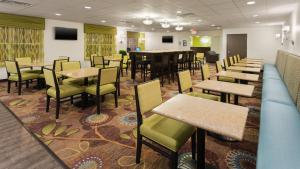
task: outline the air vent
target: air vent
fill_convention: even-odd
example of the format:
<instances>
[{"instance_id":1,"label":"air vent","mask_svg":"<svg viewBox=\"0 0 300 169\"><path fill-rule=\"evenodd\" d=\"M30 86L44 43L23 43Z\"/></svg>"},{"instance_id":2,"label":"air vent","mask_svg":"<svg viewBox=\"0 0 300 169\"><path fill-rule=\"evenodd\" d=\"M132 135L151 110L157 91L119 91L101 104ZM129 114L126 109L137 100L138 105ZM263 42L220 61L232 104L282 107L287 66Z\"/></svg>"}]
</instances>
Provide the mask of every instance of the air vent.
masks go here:
<instances>
[{"instance_id":1,"label":"air vent","mask_svg":"<svg viewBox=\"0 0 300 169\"><path fill-rule=\"evenodd\" d=\"M1 3L9 5L21 6L25 6L28 7L32 6L32 4L20 1L12 0L0 0L0 4Z\"/></svg>"},{"instance_id":2,"label":"air vent","mask_svg":"<svg viewBox=\"0 0 300 169\"><path fill-rule=\"evenodd\" d=\"M196 15L193 13L182 13L184 14L180 14L177 16L184 18L190 17L194 17Z\"/></svg>"}]
</instances>

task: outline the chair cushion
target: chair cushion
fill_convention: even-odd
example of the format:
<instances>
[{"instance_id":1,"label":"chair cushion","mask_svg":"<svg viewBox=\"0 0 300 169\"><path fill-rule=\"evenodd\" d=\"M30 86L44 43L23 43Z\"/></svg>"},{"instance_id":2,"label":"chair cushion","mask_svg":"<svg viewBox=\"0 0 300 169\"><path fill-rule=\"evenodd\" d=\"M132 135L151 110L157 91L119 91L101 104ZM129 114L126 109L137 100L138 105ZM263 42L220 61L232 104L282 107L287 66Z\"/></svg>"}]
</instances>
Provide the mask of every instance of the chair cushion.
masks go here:
<instances>
[{"instance_id":1,"label":"chair cushion","mask_svg":"<svg viewBox=\"0 0 300 169\"><path fill-rule=\"evenodd\" d=\"M40 74L43 72L40 70L25 70L21 72L27 73L31 73Z\"/></svg>"},{"instance_id":2,"label":"chair cushion","mask_svg":"<svg viewBox=\"0 0 300 169\"><path fill-rule=\"evenodd\" d=\"M211 100L218 101L221 99L219 98L221 97L210 94L207 94L199 92L189 92L191 93L186 93L191 96L198 97Z\"/></svg>"},{"instance_id":3,"label":"chair cushion","mask_svg":"<svg viewBox=\"0 0 300 169\"><path fill-rule=\"evenodd\" d=\"M101 85L100 88L100 95L103 95L117 91L116 90L116 88L114 84L107 84L105 85ZM96 91L97 85L95 84L87 87L86 86L85 92L93 95L96 95Z\"/></svg>"},{"instance_id":4,"label":"chair cushion","mask_svg":"<svg viewBox=\"0 0 300 169\"><path fill-rule=\"evenodd\" d=\"M23 81L28 80L37 79L39 78L39 74L29 73L24 73L26 72L22 73L21 72L21 76ZM13 81L19 81L18 75L16 74L12 75L10 75L8 79L8 80Z\"/></svg>"},{"instance_id":5,"label":"chair cushion","mask_svg":"<svg viewBox=\"0 0 300 169\"><path fill-rule=\"evenodd\" d=\"M263 80L262 99L263 101L267 100L282 103L287 104L294 105L293 101L285 85L282 80L272 79L265 79Z\"/></svg>"},{"instance_id":6,"label":"chair cushion","mask_svg":"<svg viewBox=\"0 0 300 169\"><path fill-rule=\"evenodd\" d=\"M143 123L140 127L140 131L142 135L169 149L175 152L179 150L182 147L195 131L195 128L187 124L168 118L155 114L145 119Z\"/></svg>"},{"instance_id":7,"label":"chair cushion","mask_svg":"<svg viewBox=\"0 0 300 169\"><path fill-rule=\"evenodd\" d=\"M60 98L63 98L72 96L80 94L84 92L84 87L81 87L76 85L72 85L64 84L65 85L61 85L59 86L60 92ZM47 94L52 97L56 98L56 91L54 87L50 87L47 91Z\"/></svg>"},{"instance_id":8,"label":"chair cushion","mask_svg":"<svg viewBox=\"0 0 300 169\"><path fill-rule=\"evenodd\" d=\"M260 123L259 140L257 162L257 169L292 169L299 168L300 164L300 148L299 144L300 136L300 115L295 106L287 105L275 102L267 101L262 102L261 114Z\"/></svg>"},{"instance_id":9,"label":"chair cushion","mask_svg":"<svg viewBox=\"0 0 300 169\"><path fill-rule=\"evenodd\" d=\"M69 84L73 85L71 84L80 85L84 85L84 79L76 79L72 78L69 78L65 79L61 82L64 84L68 84L71 85Z\"/></svg>"},{"instance_id":10,"label":"chair cushion","mask_svg":"<svg viewBox=\"0 0 300 169\"><path fill-rule=\"evenodd\" d=\"M228 77L224 77L220 76L218 79L219 81L228 82L235 83L235 79L233 78Z\"/></svg>"}]
</instances>

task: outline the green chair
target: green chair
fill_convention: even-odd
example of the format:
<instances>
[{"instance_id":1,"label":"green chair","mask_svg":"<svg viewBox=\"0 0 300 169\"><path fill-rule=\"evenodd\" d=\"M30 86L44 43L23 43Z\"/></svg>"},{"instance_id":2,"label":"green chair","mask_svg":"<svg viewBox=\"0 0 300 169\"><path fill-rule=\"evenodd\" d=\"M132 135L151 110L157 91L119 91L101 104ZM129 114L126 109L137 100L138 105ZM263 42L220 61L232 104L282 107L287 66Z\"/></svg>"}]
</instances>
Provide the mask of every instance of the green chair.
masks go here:
<instances>
[{"instance_id":1,"label":"green chair","mask_svg":"<svg viewBox=\"0 0 300 169\"><path fill-rule=\"evenodd\" d=\"M59 55L58 60L66 60L70 61L70 57L66 56L60 56Z\"/></svg>"},{"instance_id":2,"label":"green chair","mask_svg":"<svg viewBox=\"0 0 300 169\"><path fill-rule=\"evenodd\" d=\"M233 66L234 64L233 57L229 57L229 62L230 66Z\"/></svg>"},{"instance_id":3,"label":"green chair","mask_svg":"<svg viewBox=\"0 0 300 169\"><path fill-rule=\"evenodd\" d=\"M129 57L130 56L127 55L123 56L122 63L122 67L121 72L123 77L123 70L125 69L126 70L126 74L128 74L129 61Z\"/></svg>"},{"instance_id":4,"label":"green chair","mask_svg":"<svg viewBox=\"0 0 300 169\"><path fill-rule=\"evenodd\" d=\"M224 69L227 71L229 67L228 60L229 59L225 58L223 59L224 65Z\"/></svg>"},{"instance_id":5,"label":"green chair","mask_svg":"<svg viewBox=\"0 0 300 169\"><path fill-rule=\"evenodd\" d=\"M50 98L54 98L56 101L56 119L59 119L59 114L61 98L62 99L70 97L71 99L71 103L73 103L73 96L83 94L85 90L83 89L85 88L75 85L71 85L67 84L59 85L56 75L55 71L47 68L44 68L44 75L47 87L47 91L46 92L47 96L46 107L46 112L50 112L49 111Z\"/></svg>"},{"instance_id":6,"label":"green chair","mask_svg":"<svg viewBox=\"0 0 300 169\"><path fill-rule=\"evenodd\" d=\"M237 54L237 61L240 62L241 60L240 56L241 55Z\"/></svg>"},{"instance_id":7,"label":"green chair","mask_svg":"<svg viewBox=\"0 0 300 169\"><path fill-rule=\"evenodd\" d=\"M235 64L238 63L238 60L236 55L234 55L233 58L233 60Z\"/></svg>"},{"instance_id":8,"label":"green chair","mask_svg":"<svg viewBox=\"0 0 300 169\"><path fill-rule=\"evenodd\" d=\"M105 57L101 56L94 55L93 58L93 66L91 67L101 68L105 68L104 58Z\"/></svg>"},{"instance_id":9,"label":"green chair","mask_svg":"<svg viewBox=\"0 0 300 169\"><path fill-rule=\"evenodd\" d=\"M178 72L178 85L179 93L182 93L188 90L190 91L187 94L191 96L198 97L202 98L207 99L218 101L219 101L219 96L217 96L200 92L197 92L193 91L192 85L192 81L189 70L184 71Z\"/></svg>"},{"instance_id":10,"label":"green chair","mask_svg":"<svg viewBox=\"0 0 300 169\"><path fill-rule=\"evenodd\" d=\"M22 84L25 80L26 84L26 87L30 86L29 85L29 80L39 79L39 74L33 73L21 72L19 68L18 62L14 61L5 61L6 71L7 69L8 85L7 92L10 93L11 82L15 82L18 83L18 95L21 95L21 93Z\"/></svg>"},{"instance_id":11,"label":"green chair","mask_svg":"<svg viewBox=\"0 0 300 169\"><path fill-rule=\"evenodd\" d=\"M78 70L82 68L81 67L80 61L71 61L67 62L62 62L62 71L74 70ZM68 84L83 85L84 83L84 79L79 79L69 78L65 78L67 79L63 79L62 83L64 84Z\"/></svg>"},{"instance_id":12,"label":"green chair","mask_svg":"<svg viewBox=\"0 0 300 169\"><path fill-rule=\"evenodd\" d=\"M53 69L56 73L62 71L62 64L63 62L67 62L70 60L66 59L57 59L59 60L54 60L53 65ZM59 79L63 77L59 74L56 75L56 77Z\"/></svg>"},{"instance_id":13,"label":"green chair","mask_svg":"<svg viewBox=\"0 0 300 169\"><path fill-rule=\"evenodd\" d=\"M138 85L135 85L136 108L137 112L137 138L136 159L136 163L140 163L141 154L142 148L142 144L144 144L156 151L169 158L172 163L172 168L177 169L178 161L178 153L181 147L188 141L191 136L192 140L192 156L195 160L195 151L196 143L195 133L196 129L192 126L160 115L154 114L146 118L144 114L150 112L154 108L162 103L162 99L159 80L154 80L149 82Z\"/></svg>"},{"instance_id":14,"label":"green chair","mask_svg":"<svg viewBox=\"0 0 300 169\"><path fill-rule=\"evenodd\" d=\"M34 67L30 66L32 62L32 59L29 57L23 57L19 58L15 58L15 61L17 61L20 69L30 68L28 69L30 70L22 70L22 72L31 73L35 73L40 74L43 72L40 70L33 70L33 68Z\"/></svg>"},{"instance_id":15,"label":"green chair","mask_svg":"<svg viewBox=\"0 0 300 169\"><path fill-rule=\"evenodd\" d=\"M118 67L120 72L121 72L121 67L122 65L121 60L112 60L110 61L109 62L108 67ZM119 75L117 81L117 87L119 97L120 95L120 77ZM120 73L118 74L120 75Z\"/></svg>"},{"instance_id":16,"label":"green chair","mask_svg":"<svg viewBox=\"0 0 300 169\"><path fill-rule=\"evenodd\" d=\"M229 77L225 77L219 76L218 75L217 80L227 82L235 83L236 82L234 78ZM217 73L222 72L220 71L224 71L223 70L222 66L221 61L216 61L216 67Z\"/></svg>"},{"instance_id":17,"label":"green chair","mask_svg":"<svg viewBox=\"0 0 300 169\"><path fill-rule=\"evenodd\" d=\"M107 68L99 69L98 77L97 82L96 84L86 87L85 92L88 94L96 96L97 112L97 114L100 114L100 110L101 96L103 96L109 94L114 94L115 102L115 107L118 107L118 103L117 98L118 100L117 89L117 81L119 74L119 68L117 67L110 67L112 68Z\"/></svg>"}]
</instances>

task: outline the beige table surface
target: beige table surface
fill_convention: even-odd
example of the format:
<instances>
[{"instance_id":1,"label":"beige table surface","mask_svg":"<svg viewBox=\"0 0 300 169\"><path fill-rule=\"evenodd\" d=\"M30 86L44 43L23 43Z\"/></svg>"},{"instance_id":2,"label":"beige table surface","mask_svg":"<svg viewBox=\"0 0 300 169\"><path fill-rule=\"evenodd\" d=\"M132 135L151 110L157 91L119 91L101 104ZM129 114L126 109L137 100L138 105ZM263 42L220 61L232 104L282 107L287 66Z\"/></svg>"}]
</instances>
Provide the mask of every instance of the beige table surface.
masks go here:
<instances>
[{"instance_id":1,"label":"beige table surface","mask_svg":"<svg viewBox=\"0 0 300 169\"><path fill-rule=\"evenodd\" d=\"M89 67L91 68L82 68L78 70L72 70L57 72L60 74L67 77L74 78L86 78L96 76L98 75L99 68Z\"/></svg>"},{"instance_id":2,"label":"beige table surface","mask_svg":"<svg viewBox=\"0 0 300 169\"><path fill-rule=\"evenodd\" d=\"M259 79L259 75L255 74L242 73L238 72L230 71L222 71L218 73L217 72L216 76L227 77L228 77L241 80L254 81L258 81Z\"/></svg>"},{"instance_id":3,"label":"beige table surface","mask_svg":"<svg viewBox=\"0 0 300 169\"><path fill-rule=\"evenodd\" d=\"M263 61L265 59L252 58L245 58L241 60L250 61Z\"/></svg>"},{"instance_id":4,"label":"beige table surface","mask_svg":"<svg viewBox=\"0 0 300 169\"><path fill-rule=\"evenodd\" d=\"M262 68L262 64L250 63L237 63L233 65L236 66L249 67L259 68Z\"/></svg>"},{"instance_id":5,"label":"beige table surface","mask_svg":"<svg viewBox=\"0 0 300 169\"><path fill-rule=\"evenodd\" d=\"M258 64L263 65L263 61L259 61L249 60L242 60L238 63L252 64Z\"/></svg>"},{"instance_id":6,"label":"beige table surface","mask_svg":"<svg viewBox=\"0 0 300 169\"><path fill-rule=\"evenodd\" d=\"M226 69L231 70L240 71L247 72L256 73L260 73L261 69L261 68L246 67L240 66L231 66Z\"/></svg>"},{"instance_id":7,"label":"beige table surface","mask_svg":"<svg viewBox=\"0 0 300 169\"><path fill-rule=\"evenodd\" d=\"M180 121L184 122L193 126L199 128L215 133L222 135L239 140L242 140L249 109L245 107L214 101L197 97L190 96L183 94L179 94L174 97L163 103L157 107L153 109L154 113L174 119Z\"/></svg>"},{"instance_id":8,"label":"beige table surface","mask_svg":"<svg viewBox=\"0 0 300 169\"><path fill-rule=\"evenodd\" d=\"M252 97L253 95L254 90L255 86L253 85L240 84L236 83L225 82L214 80L203 80L205 81L198 82L195 86L195 87L207 90L219 92L224 93L237 95L239 96Z\"/></svg>"}]
</instances>

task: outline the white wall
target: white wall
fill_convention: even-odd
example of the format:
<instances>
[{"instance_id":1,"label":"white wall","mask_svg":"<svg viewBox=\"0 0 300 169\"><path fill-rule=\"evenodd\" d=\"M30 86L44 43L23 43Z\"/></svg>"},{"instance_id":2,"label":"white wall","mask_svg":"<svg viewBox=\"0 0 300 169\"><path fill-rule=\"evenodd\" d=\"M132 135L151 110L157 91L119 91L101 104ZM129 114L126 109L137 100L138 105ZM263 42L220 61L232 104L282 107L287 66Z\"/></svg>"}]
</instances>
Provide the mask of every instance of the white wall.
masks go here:
<instances>
[{"instance_id":1,"label":"white wall","mask_svg":"<svg viewBox=\"0 0 300 169\"><path fill-rule=\"evenodd\" d=\"M298 3L297 7L296 5L294 11L292 12L287 23L284 24L290 26L290 31L288 34L287 40L284 40L284 48L292 53L299 55L300 55L300 3ZM294 45L293 46L292 41L294 41Z\"/></svg>"},{"instance_id":2,"label":"white wall","mask_svg":"<svg viewBox=\"0 0 300 169\"><path fill-rule=\"evenodd\" d=\"M168 33L164 32L145 32L145 50L164 50L181 49L186 50L190 49L191 42L190 33L188 32L172 32ZM162 36L173 36L173 43L162 43ZM187 46L183 46L182 41L185 40L187 41ZM181 42L181 44L178 43Z\"/></svg>"},{"instance_id":3,"label":"white wall","mask_svg":"<svg viewBox=\"0 0 300 169\"><path fill-rule=\"evenodd\" d=\"M116 43L116 51L118 52L120 50L125 50L126 52L127 48L127 29L124 27L117 27Z\"/></svg>"},{"instance_id":4,"label":"white wall","mask_svg":"<svg viewBox=\"0 0 300 169\"><path fill-rule=\"evenodd\" d=\"M264 59L265 63L275 63L276 55L277 50L281 48L281 40L275 38L275 34L277 33L281 33L281 26L267 26L265 27L260 27L244 28L240 28L224 29L222 39L223 37L222 49L221 58L223 58L226 56L227 40L227 34L247 34L247 57L252 58L259 58Z\"/></svg>"},{"instance_id":5,"label":"white wall","mask_svg":"<svg viewBox=\"0 0 300 169\"><path fill-rule=\"evenodd\" d=\"M197 35L202 36L210 36L211 38L211 50L216 52L217 53L221 53L222 51L222 30L215 30L213 31L199 31L197 34Z\"/></svg>"}]
</instances>

